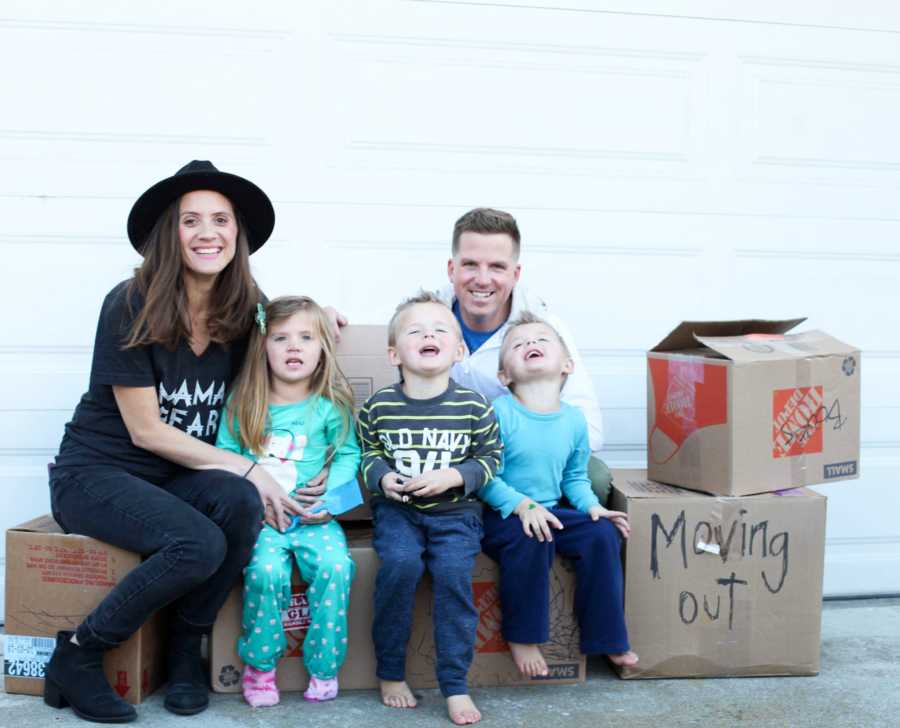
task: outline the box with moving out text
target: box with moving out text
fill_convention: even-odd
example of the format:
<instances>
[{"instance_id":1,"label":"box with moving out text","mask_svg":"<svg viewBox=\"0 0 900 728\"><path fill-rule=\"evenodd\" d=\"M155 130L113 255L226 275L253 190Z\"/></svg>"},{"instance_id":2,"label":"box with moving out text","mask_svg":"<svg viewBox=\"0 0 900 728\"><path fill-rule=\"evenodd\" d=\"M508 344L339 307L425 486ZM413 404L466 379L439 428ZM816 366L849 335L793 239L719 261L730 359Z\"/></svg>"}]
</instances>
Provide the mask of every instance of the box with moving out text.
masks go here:
<instances>
[{"instance_id":1,"label":"box with moving out text","mask_svg":"<svg viewBox=\"0 0 900 728\"><path fill-rule=\"evenodd\" d=\"M641 660L636 667L618 669L622 678L713 677L818 674L819 667L826 503L825 497L805 488L740 497L723 497L694 492L648 480L645 471L613 470L612 508L628 512L632 532L624 549L625 612L630 641Z\"/></svg>"}]
</instances>

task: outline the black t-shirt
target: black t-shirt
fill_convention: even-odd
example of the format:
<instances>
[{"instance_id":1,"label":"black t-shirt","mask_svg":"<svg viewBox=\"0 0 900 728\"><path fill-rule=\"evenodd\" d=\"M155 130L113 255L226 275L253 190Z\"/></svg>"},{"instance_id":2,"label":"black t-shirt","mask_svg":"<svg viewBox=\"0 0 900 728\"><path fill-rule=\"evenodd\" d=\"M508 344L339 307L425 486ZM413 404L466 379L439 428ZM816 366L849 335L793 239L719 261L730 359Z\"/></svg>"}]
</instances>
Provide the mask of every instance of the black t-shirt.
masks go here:
<instances>
[{"instance_id":1,"label":"black t-shirt","mask_svg":"<svg viewBox=\"0 0 900 728\"><path fill-rule=\"evenodd\" d=\"M117 286L106 296L100 314L95 341L89 387L77 406L72 419L66 426L56 463L59 467L103 464L116 465L134 475L155 483L165 482L179 472L181 467L133 444L114 398L112 386L152 387L157 391L161 420L209 444L215 443L220 413L227 391L240 368L246 351L247 335L225 346L212 341L200 357L195 354L185 340L173 351L157 344L127 349L122 348L136 313L143 304L139 296L133 296L131 311L127 302L128 280Z\"/></svg>"}]
</instances>

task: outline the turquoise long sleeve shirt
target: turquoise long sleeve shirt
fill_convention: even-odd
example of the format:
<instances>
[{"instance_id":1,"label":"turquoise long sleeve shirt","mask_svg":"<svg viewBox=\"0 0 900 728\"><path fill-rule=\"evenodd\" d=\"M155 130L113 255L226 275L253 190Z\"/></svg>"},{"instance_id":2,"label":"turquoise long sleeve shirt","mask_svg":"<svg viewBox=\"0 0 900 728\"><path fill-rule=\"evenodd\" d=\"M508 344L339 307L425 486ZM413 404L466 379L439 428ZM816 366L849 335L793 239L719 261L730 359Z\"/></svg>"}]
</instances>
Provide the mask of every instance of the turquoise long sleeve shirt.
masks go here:
<instances>
[{"instance_id":1,"label":"turquoise long sleeve shirt","mask_svg":"<svg viewBox=\"0 0 900 728\"><path fill-rule=\"evenodd\" d=\"M500 428L503 445L502 465L496 477L478 492L478 496L506 519L525 496L548 508L555 507L563 494L577 510L584 512L599 502L591 487L587 472L590 453L587 424L581 410L563 402L557 412L539 413L528 410L511 394L495 399L493 405Z\"/></svg>"},{"instance_id":2,"label":"turquoise long sleeve shirt","mask_svg":"<svg viewBox=\"0 0 900 728\"><path fill-rule=\"evenodd\" d=\"M280 405L269 405L269 424L262 457L241 447L237 422L227 414L229 410L226 405L224 418L218 430L217 447L238 453L259 463L276 479L289 494L306 483L320 472L326 463L330 447L334 447L344 428L341 413L333 403L322 397L312 396L302 402ZM355 478L361 459L361 453L357 441L354 424L351 418L345 441L334 451L326 483L326 491Z\"/></svg>"}]
</instances>

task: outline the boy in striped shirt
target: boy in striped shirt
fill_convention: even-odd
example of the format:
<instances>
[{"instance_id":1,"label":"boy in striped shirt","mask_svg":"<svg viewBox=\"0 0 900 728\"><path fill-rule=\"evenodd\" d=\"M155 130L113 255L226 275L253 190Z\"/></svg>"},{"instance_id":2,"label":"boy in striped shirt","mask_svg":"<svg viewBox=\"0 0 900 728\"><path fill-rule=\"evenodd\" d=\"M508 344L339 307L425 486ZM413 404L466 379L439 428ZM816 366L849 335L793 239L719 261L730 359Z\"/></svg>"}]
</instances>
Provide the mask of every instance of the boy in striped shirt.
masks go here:
<instances>
[{"instance_id":1,"label":"boy in striped shirt","mask_svg":"<svg viewBox=\"0 0 900 728\"><path fill-rule=\"evenodd\" d=\"M362 470L368 489L373 492L374 547L382 562L376 581L373 635L383 702L390 707L409 708L417 704L405 680L406 646L410 635L415 589L427 566L435 587L433 614L437 678L452 721L459 725L478 722L482 716L469 696L466 679L473 655L478 616L472 599L471 578L482 535L481 506L474 493L493 478L500 463L501 444L492 406L479 394L459 386L449 378L452 365L461 360L464 353L460 328L450 309L431 294L424 293L399 305L390 323L388 352L391 363L400 368L401 382L375 392L358 414L363 451Z\"/></svg>"}]
</instances>

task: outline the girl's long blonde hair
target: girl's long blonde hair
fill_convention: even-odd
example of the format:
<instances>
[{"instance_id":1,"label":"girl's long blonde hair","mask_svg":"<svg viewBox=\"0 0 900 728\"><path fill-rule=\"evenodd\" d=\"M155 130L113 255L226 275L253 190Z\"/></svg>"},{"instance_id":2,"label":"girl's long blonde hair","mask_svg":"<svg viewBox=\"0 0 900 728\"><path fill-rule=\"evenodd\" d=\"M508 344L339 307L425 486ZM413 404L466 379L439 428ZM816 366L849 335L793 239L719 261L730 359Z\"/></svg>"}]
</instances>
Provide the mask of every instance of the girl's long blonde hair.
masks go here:
<instances>
[{"instance_id":1,"label":"girl's long blonde hair","mask_svg":"<svg viewBox=\"0 0 900 728\"><path fill-rule=\"evenodd\" d=\"M234 436L239 439L241 447L261 456L270 422L268 412L270 389L270 376L266 351L266 336L258 323L253 326L243 367L233 386L226 413L227 425ZM299 312L306 312L313 317L316 332L322 344L321 355L310 381L310 396L327 399L336 406L341 414L343 425L338 441L332 444L335 452L345 441L352 425L353 397L349 383L337 364L336 347L329 320L321 307L311 298L304 296L287 296L274 299L264 307L267 332L274 325ZM238 429L235 433L235 421Z\"/></svg>"}]
</instances>

